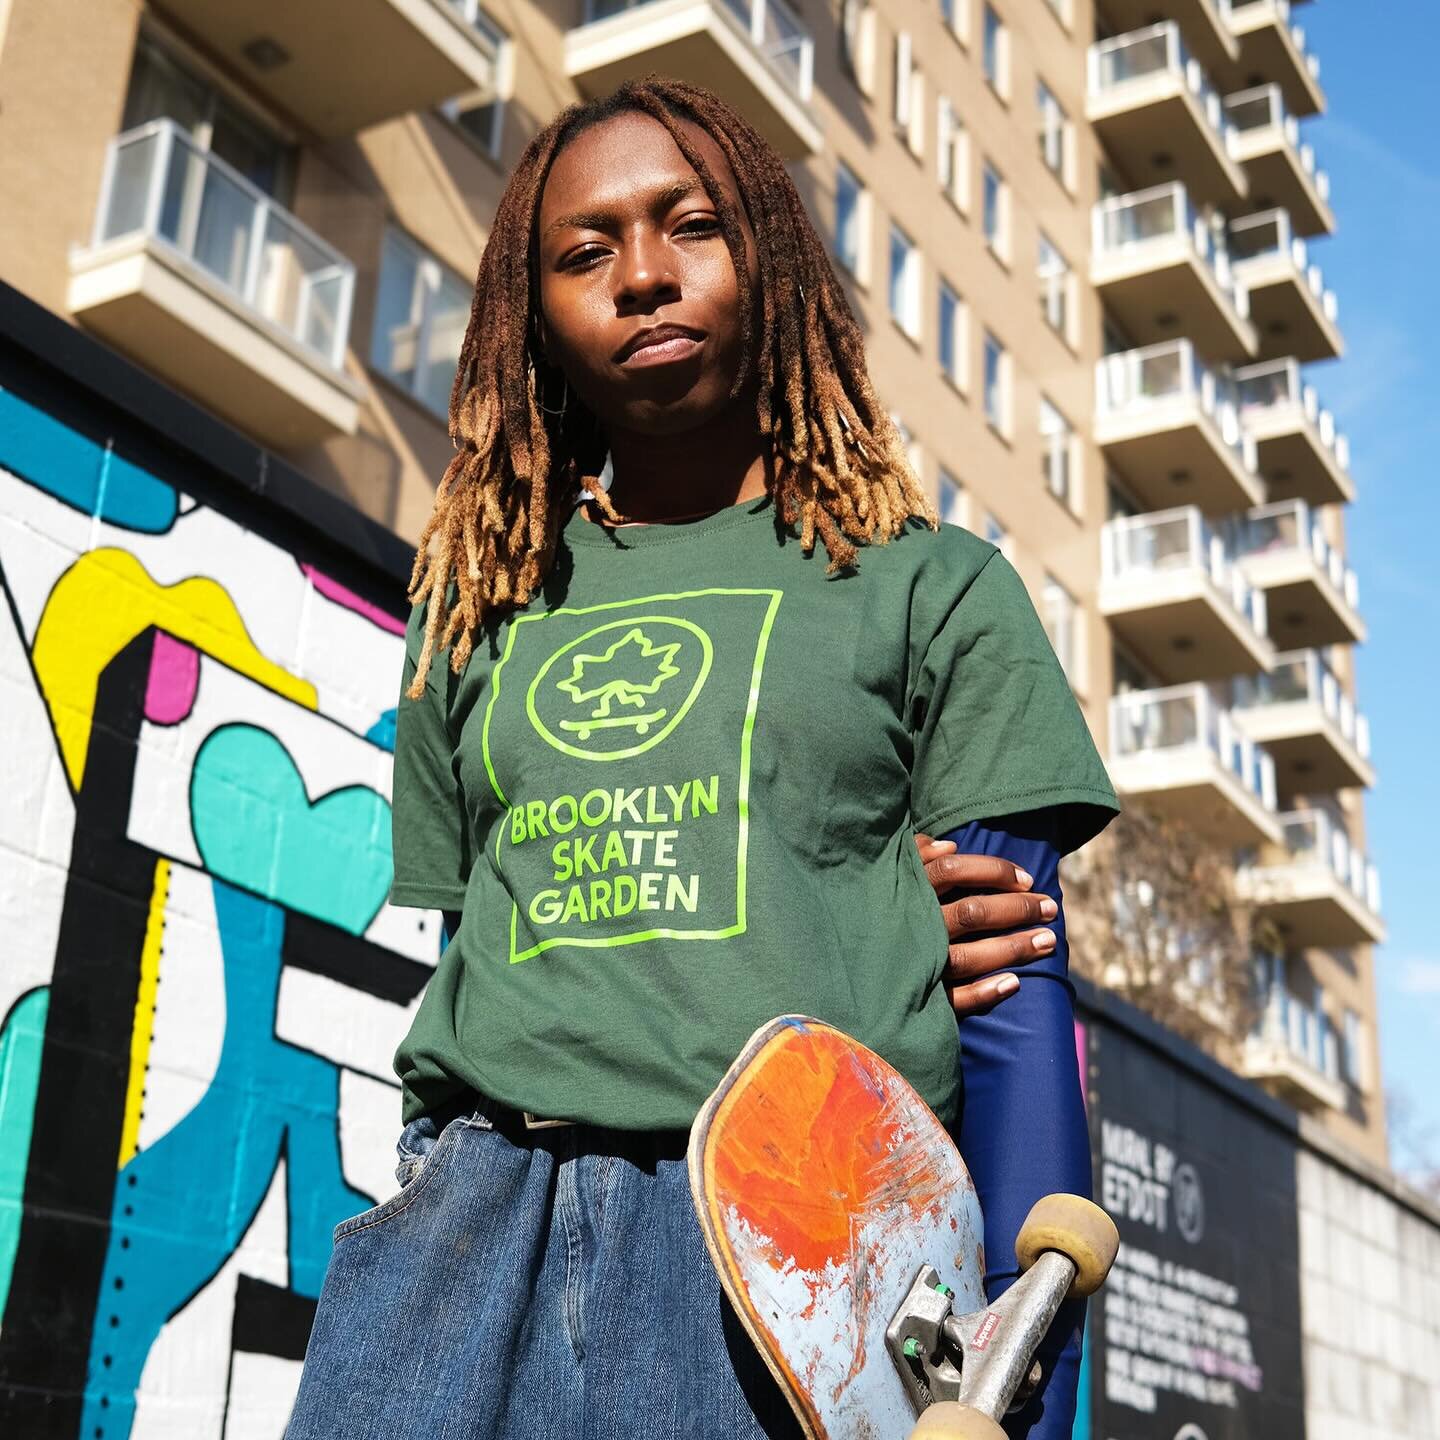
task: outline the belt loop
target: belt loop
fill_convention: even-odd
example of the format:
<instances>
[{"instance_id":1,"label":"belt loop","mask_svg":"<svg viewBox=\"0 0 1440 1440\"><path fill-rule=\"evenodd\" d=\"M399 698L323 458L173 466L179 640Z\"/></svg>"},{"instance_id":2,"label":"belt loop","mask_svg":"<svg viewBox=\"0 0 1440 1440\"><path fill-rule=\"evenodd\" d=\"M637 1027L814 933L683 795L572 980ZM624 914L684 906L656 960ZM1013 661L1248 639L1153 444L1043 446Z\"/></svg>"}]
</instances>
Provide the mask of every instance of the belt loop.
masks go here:
<instances>
[{"instance_id":1,"label":"belt loop","mask_svg":"<svg viewBox=\"0 0 1440 1440\"><path fill-rule=\"evenodd\" d=\"M521 1113L525 1127L529 1130L538 1130L556 1128L563 1128L573 1126L576 1122L565 1119L550 1119L540 1118L528 1111L522 1111Z\"/></svg>"}]
</instances>

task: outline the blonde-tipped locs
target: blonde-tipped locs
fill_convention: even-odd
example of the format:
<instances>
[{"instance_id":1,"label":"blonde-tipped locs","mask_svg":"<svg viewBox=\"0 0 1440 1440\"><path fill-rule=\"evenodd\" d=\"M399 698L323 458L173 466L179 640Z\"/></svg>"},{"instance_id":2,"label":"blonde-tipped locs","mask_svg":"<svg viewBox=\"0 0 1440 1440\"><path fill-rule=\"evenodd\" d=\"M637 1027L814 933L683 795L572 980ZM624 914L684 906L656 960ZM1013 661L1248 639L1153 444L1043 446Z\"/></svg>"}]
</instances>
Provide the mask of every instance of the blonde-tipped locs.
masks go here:
<instances>
[{"instance_id":1,"label":"blonde-tipped locs","mask_svg":"<svg viewBox=\"0 0 1440 1440\"><path fill-rule=\"evenodd\" d=\"M556 154L573 135L622 113L643 112L665 126L713 201L740 283L743 348L735 395L754 377L758 426L774 447L768 483L780 523L797 527L806 554L820 538L833 569L856 564L858 545L891 539L913 515L934 523L934 514L909 465L901 438L873 390L865 363L863 339L822 245L780 157L727 103L702 88L656 76L626 83L609 97L569 108L530 141L505 190L482 258L450 403L450 435L458 450L438 488L434 510L421 535L409 595L427 606L423 644L409 696L420 698L436 650L449 647L452 670L462 671L485 619L529 602L550 571L560 530L605 456L603 432L572 396L559 408L547 404L543 362L535 340L540 287L533 241L542 188ZM702 128L722 150L733 172L754 236L759 282L750 288L741 218L684 129L686 120ZM593 485L597 505L615 518L604 492Z\"/></svg>"}]
</instances>

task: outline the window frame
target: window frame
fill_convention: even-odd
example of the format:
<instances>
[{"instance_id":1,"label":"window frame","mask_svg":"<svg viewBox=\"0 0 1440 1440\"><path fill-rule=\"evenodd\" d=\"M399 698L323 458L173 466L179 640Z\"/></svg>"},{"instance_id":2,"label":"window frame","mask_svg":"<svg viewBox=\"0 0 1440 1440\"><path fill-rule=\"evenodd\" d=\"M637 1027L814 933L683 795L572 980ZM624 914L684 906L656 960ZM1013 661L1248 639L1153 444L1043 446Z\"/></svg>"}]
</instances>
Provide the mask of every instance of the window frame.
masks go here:
<instances>
[{"instance_id":1,"label":"window frame","mask_svg":"<svg viewBox=\"0 0 1440 1440\"><path fill-rule=\"evenodd\" d=\"M1046 635L1072 689L1078 692L1082 689L1084 676L1083 610L1080 603L1067 586L1047 570L1043 578L1039 610ZM1064 648L1069 651L1068 657L1063 651L1054 632L1063 625L1067 642ZM1063 620L1056 623L1054 603L1058 596L1062 600Z\"/></svg>"},{"instance_id":2,"label":"window frame","mask_svg":"<svg viewBox=\"0 0 1440 1440\"><path fill-rule=\"evenodd\" d=\"M1010 198L1008 182L993 161L988 156L983 159L981 170L981 193L980 202L982 235L990 252L1008 268L1011 253L1010 238ZM993 176L995 183L994 229L992 234L989 182Z\"/></svg>"},{"instance_id":3,"label":"window frame","mask_svg":"<svg viewBox=\"0 0 1440 1440\"><path fill-rule=\"evenodd\" d=\"M1011 433L1011 395L1010 358L1008 349L995 333L987 328L983 334L981 354L982 358L982 412L989 428L1007 442ZM991 380L990 361L992 346L996 359L994 384ZM992 411L992 394L996 403Z\"/></svg>"},{"instance_id":4,"label":"window frame","mask_svg":"<svg viewBox=\"0 0 1440 1440\"><path fill-rule=\"evenodd\" d=\"M943 275L938 277L936 304L937 358L942 374L950 384L963 394L968 393L969 383L968 349L969 321L968 306L960 293ZM946 308L947 299L951 305L949 347L952 351L950 363L946 363L944 351L947 343Z\"/></svg>"},{"instance_id":5,"label":"window frame","mask_svg":"<svg viewBox=\"0 0 1440 1440\"><path fill-rule=\"evenodd\" d=\"M437 111L474 149L497 164L501 161L509 102L513 96L515 44L512 35L476 0L448 0L464 22L494 46L494 95L487 99L478 99L479 91L452 97L437 105ZM465 116L478 110L493 107L493 133L486 140L465 124Z\"/></svg>"},{"instance_id":6,"label":"window frame","mask_svg":"<svg viewBox=\"0 0 1440 1440\"><path fill-rule=\"evenodd\" d=\"M887 309L893 324L917 344L923 339L921 306L923 275L919 247L893 219L889 226L887 250ZM902 275L904 315L896 312L896 242L897 238L905 246L906 262Z\"/></svg>"},{"instance_id":7,"label":"window frame","mask_svg":"<svg viewBox=\"0 0 1440 1440\"><path fill-rule=\"evenodd\" d=\"M1076 451L1077 431L1063 411L1043 391L1039 396L1039 432L1041 443L1042 477L1047 493L1072 513L1077 510L1078 470ZM1060 472L1058 485L1056 471Z\"/></svg>"},{"instance_id":8,"label":"window frame","mask_svg":"<svg viewBox=\"0 0 1440 1440\"><path fill-rule=\"evenodd\" d=\"M870 200L869 191L862 178L841 158L836 156L836 182L834 219L832 229L832 253L842 269L863 286L868 285L870 246L869 242L870 220ZM842 251L840 241L840 203L842 176L853 182L855 199L854 207L855 251L853 264Z\"/></svg>"}]
</instances>

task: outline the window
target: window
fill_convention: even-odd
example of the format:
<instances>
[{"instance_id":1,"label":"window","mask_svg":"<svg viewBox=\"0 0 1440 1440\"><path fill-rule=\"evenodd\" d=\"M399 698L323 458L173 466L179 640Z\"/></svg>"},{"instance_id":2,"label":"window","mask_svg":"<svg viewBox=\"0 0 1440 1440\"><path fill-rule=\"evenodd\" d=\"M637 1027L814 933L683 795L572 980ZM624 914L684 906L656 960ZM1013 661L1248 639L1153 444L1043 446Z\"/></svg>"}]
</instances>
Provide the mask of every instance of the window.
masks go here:
<instances>
[{"instance_id":1,"label":"window","mask_svg":"<svg viewBox=\"0 0 1440 1440\"><path fill-rule=\"evenodd\" d=\"M993 164L987 160L982 169L982 225L985 238L993 253L1003 261L1009 258L1009 199L1008 186Z\"/></svg>"},{"instance_id":2,"label":"window","mask_svg":"<svg viewBox=\"0 0 1440 1440\"><path fill-rule=\"evenodd\" d=\"M966 360L966 310L960 295L942 278L938 288L938 313L937 318L938 352L940 367L945 376L960 390L967 389Z\"/></svg>"},{"instance_id":3,"label":"window","mask_svg":"<svg viewBox=\"0 0 1440 1440\"><path fill-rule=\"evenodd\" d=\"M1064 257L1044 233L1040 231L1038 269L1042 314L1050 326L1069 343L1070 337L1070 291L1072 284L1071 269Z\"/></svg>"},{"instance_id":4,"label":"window","mask_svg":"<svg viewBox=\"0 0 1440 1440\"><path fill-rule=\"evenodd\" d=\"M890 232L889 259L889 307L892 318L914 340L920 337L920 257L913 243L898 227L892 226Z\"/></svg>"},{"instance_id":5,"label":"window","mask_svg":"<svg viewBox=\"0 0 1440 1440\"><path fill-rule=\"evenodd\" d=\"M1041 611L1045 630L1058 659L1073 687L1078 684L1080 639L1079 608L1073 596L1054 577L1047 574L1043 585Z\"/></svg>"},{"instance_id":6,"label":"window","mask_svg":"<svg viewBox=\"0 0 1440 1440\"><path fill-rule=\"evenodd\" d=\"M903 137L908 148L917 156L923 153L924 119L924 76L914 63L912 38L908 32L898 32L895 38L895 63L893 119L897 130Z\"/></svg>"},{"instance_id":7,"label":"window","mask_svg":"<svg viewBox=\"0 0 1440 1440\"><path fill-rule=\"evenodd\" d=\"M834 246L837 259L857 279L866 280L868 249L867 245L869 206L867 192L858 177L842 162L837 162L836 199Z\"/></svg>"},{"instance_id":8,"label":"window","mask_svg":"<svg viewBox=\"0 0 1440 1440\"><path fill-rule=\"evenodd\" d=\"M499 158L505 104L503 96L509 91L512 53L508 34L490 18L475 0L450 0L451 7L459 12L490 56L492 83L482 91L476 91L445 102L440 110L491 158Z\"/></svg>"},{"instance_id":9,"label":"window","mask_svg":"<svg viewBox=\"0 0 1440 1440\"><path fill-rule=\"evenodd\" d=\"M1361 1016L1356 1012L1347 1008L1344 1012L1342 1020L1341 1049L1342 1072L1347 1083L1364 1092L1369 1089L1368 1070L1368 1049L1366 1041L1366 1030Z\"/></svg>"},{"instance_id":10,"label":"window","mask_svg":"<svg viewBox=\"0 0 1440 1440\"><path fill-rule=\"evenodd\" d=\"M1048 169L1064 184L1069 185L1070 123L1066 113L1056 97L1042 79L1037 84L1037 107L1039 114L1039 144L1041 157Z\"/></svg>"},{"instance_id":11,"label":"window","mask_svg":"<svg viewBox=\"0 0 1440 1440\"><path fill-rule=\"evenodd\" d=\"M1048 398L1042 395L1040 399L1040 423L1042 474L1047 488L1054 497L1067 505L1072 503L1072 457L1074 446L1074 432L1072 426Z\"/></svg>"},{"instance_id":12,"label":"window","mask_svg":"<svg viewBox=\"0 0 1440 1440\"><path fill-rule=\"evenodd\" d=\"M370 360L375 368L437 415L445 416L469 313L473 287L400 232L389 228L384 238Z\"/></svg>"},{"instance_id":13,"label":"window","mask_svg":"<svg viewBox=\"0 0 1440 1440\"><path fill-rule=\"evenodd\" d=\"M876 14L874 7L865 0L842 0L840 38L842 59L861 93L867 96L873 96L875 86Z\"/></svg>"},{"instance_id":14,"label":"window","mask_svg":"<svg viewBox=\"0 0 1440 1440\"><path fill-rule=\"evenodd\" d=\"M985 419L1001 435L1008 434L1008 378L1009 360L1005 348L997 338L987 331L984 338L984 392L983 399Z\"/></svg>"},{"instance_id":15,"label":"window","mask_svg":"<svg viewBox=\"0 0 1440 1440\"><path fill-rule=\"evenodd\" d=\"M973 0L939 0L940 15L943 22L953 35L963 44L968 42L970 32L969 13Z\"/></svg>"},{"instance_id":16,"label":"window","mask_svg":"<svg viewBox=\"0 0 1440 1440\"><path fill-rule=\"evenodd\" d=\"M1012 546L1011 538L1008 532L993 515L986 513L984 527L984 539L999 550L1009 559Z\"/></svg>"},{"instance_id":17,"label":"window","mask_svg":"<svg viewBox=\"0 0 1440 1440\"><path fill-rule=\"evenodd\" d=\"M937 134L937 174L942 189L949 199L963 212L968 212L970 203L969 184L969 148L967 132L948 97L941 97L938 103Z\"/></svg>"},{"instance_id":18,"label":"window","mask_svg":"<svg viewBox=\"0 0 1440 1440\"><path fill-rule=\"evenodd\" d=\"M266 130L206 80L183 64L143 32L137 40L121 126L124 132L153 120L168 119L184 130L199 149L215 155L272 198L286 205L293 175L293 149ZM217 274L228 274L229 266L212 267ZM203 235L197 242L201 252L207 247Z\"/></svg>"},{"instance_id":19,"label":"window","mask_svg":"<svg viewBox=\"0 0 1440 1440\"><path fill-rule=\"evenodd\" d=\"M941 522L965 528L966 499L963 485L942 465L939 469L939 490L938 509Z\"/></svg>"},{"instance_id":20,"label":"window","mask_svg":"<svg viewBox=\"0 0 1440 1440\"><path fill-rule=\"evenodd\" d=\"M987 3L984 8L982 39L982 69L985 79L1001 98L1008 96L1008 37L1005 27L993 5Z\"/></svg>"},{"instance_id":21,"label":"window","mask_svg":"<svg viewBox=\"0 0 1440 1440\"><path fill-rule=\"evenodd\" d=\"M1070 30L1072 23L1072 0L1045 0L1048 6L1065 29Z\"/></svg>"}]
</instances>

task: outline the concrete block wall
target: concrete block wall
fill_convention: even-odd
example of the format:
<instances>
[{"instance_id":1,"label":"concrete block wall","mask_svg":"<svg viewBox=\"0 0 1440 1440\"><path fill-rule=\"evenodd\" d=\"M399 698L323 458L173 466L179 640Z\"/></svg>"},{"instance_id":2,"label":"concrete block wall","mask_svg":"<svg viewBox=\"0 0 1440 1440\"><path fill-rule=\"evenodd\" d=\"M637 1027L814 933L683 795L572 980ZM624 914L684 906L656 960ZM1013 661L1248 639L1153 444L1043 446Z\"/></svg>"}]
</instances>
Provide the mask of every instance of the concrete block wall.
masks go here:
<instances>
[{"instance_id":1,"label":"concrete block wall","mask_svg":"<svg viewBox=\"0 0 1440 1440\"><path fill-rule=\"evenodd\" d=\"M1303 1346L1307 1434L1311 1440L1431 1440L1440 1437L1440 1217L1381 1177L1371 1177L1336 1158L1330 1150L1304 1148L1297 1156Z\"/></svg>"}]
</instances>

